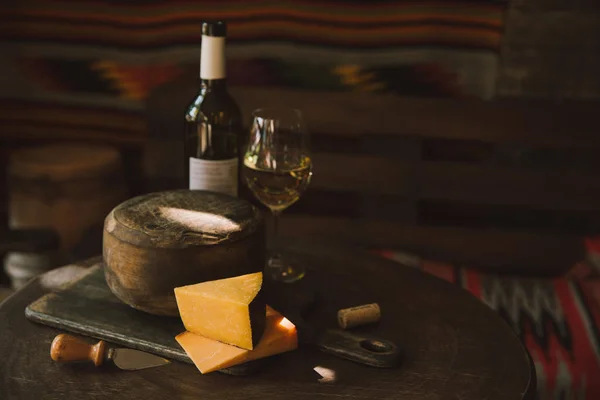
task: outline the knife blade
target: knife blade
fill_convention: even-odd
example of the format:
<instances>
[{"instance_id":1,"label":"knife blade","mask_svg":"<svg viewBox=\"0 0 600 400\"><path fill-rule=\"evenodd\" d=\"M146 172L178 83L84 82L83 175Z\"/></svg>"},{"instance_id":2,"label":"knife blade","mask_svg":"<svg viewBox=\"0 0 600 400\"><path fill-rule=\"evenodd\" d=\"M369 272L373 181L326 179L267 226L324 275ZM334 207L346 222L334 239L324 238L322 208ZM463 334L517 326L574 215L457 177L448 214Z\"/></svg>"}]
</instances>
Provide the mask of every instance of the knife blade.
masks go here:
<instances>
[{"instance_id":1,"label":"knife blade","mask_svg":"<svg viewBox=\"0 0 600 400\"><path fill-rule=\"evenodd\" d=\"M62 363L80 362L91 361L98 367L108 360L119 368L125 370L137 370L165 365L170 363L170 361L161 357L141 351L127 348L111 348L106 351L106 346L105 341L101 340L95 344L90 344L73 336L66 334L59 334L54 339L51 345L50 355L55 362Z\"/></svg>"}]
</instances>

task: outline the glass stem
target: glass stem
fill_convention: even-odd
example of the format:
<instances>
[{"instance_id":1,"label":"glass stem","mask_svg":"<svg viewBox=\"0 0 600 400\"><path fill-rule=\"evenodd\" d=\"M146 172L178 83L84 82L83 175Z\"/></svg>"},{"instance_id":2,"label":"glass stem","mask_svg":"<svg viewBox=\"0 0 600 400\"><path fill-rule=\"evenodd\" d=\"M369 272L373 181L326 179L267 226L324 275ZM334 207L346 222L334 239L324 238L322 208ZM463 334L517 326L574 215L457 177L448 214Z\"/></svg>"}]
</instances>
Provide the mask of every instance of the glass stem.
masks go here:
<instances>
[{"instance_id":1,"label":"glass stem","mask_svg":"<svg viewBox=\"0 0 600 400\"><path fill-rule=\"evenodd\" d=\"M274 258L280 258L279 237L279 217L281 213L280 211L274 211L272 210L273 221L272 242L272 253Z\"/></svg>"}]
</instances>

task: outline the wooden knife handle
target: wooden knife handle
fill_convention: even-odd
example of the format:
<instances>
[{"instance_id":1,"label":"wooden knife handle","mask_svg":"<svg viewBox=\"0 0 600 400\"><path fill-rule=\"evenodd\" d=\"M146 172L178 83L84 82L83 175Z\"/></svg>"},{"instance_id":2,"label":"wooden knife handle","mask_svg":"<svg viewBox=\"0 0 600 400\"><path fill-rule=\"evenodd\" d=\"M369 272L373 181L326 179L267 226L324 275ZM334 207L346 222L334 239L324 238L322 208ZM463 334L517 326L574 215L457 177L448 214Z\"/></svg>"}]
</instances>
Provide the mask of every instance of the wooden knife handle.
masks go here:
<instances>
[{"instance_id":1,"label":"wooden knife handle","mask_svg":"<svg viewBox=\"0 0 600 400\"><path fill-rule=\"evenodd\" d=\"M105 349L105 342L101 340L94 345L67 334L59 334L53 340L50 353L52 359L57 362L63 363L83 361L92 361L96 366L100 366L103 362Z\"/></svg>"}]
</instances>

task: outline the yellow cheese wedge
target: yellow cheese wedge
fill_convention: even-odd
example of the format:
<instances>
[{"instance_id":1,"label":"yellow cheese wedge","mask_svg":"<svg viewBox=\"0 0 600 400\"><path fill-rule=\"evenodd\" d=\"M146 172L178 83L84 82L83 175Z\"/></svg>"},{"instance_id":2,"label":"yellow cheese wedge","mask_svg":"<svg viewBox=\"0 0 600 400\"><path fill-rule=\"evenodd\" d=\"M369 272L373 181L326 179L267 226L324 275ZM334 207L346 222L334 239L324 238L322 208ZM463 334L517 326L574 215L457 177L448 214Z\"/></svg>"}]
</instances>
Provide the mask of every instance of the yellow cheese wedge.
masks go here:
<instances>
[{"instance_id":1,"label":"yellow cheese wedge","mask_svg":"<svg viewBox=\"0 0 600 400\"><path fill-rule=\"evenodd\" d=\"M203 374L240 364L246 362L293 350L298 347L296 328L292 323L280 314L268 308L266 326L263 337L253 350L246 350L198 335L187 331L178 335L176 339L197 367Z\"/></svg>"},{"instance_id":2,"label":"yellow cheese wedge","mask_svg":"<svg viewBox=\"0 0 600 400\"><path fill-rule=\"evenodd\" d=\"M256 273L180 287L174 289L180 316L187 331L215 340L250 350L257 344L263 334L265 326L265 309L266 305L261 295L262 279L262 272Z\"/></svg>"}]
</instances>

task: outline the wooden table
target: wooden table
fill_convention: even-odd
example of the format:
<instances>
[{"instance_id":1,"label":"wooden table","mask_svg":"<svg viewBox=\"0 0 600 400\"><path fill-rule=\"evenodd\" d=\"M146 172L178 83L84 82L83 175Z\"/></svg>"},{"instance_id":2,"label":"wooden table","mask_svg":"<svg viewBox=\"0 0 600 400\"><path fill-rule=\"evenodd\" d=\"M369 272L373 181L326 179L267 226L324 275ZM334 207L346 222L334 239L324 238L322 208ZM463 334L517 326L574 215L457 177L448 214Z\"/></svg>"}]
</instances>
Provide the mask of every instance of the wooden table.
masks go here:
<instances>
[{"instance_id":1,"label":"wooden table","mask_svg":"<svg viewBox=\"0 0 600 400\"><path fill-rule=\"evenodd\" d=\"M482 400L532 399L535 392L535 372L525 349L507 325L490 309L468 293L443 281L368 253L331 243L294 241L287 244L287 253L305 264L308 270L305 283L313 285L320 295L318 306L310 318L310 322L335 326L335 309L377 301L383 312L379 325L362 329L394 341L404 350L401 366L393 369L371 368L325 354L312 348L305 348L274 358L254 375L239 377L216 373L201 375L194 366L178 362L162 367L132 372L124 371L108 366L97 368L90 364L60 365L53 363L49 356L50 342L59 331L25 320L24 307L45 293L39 278L0 305L0 396L3 400L18 399L167 399L309 399L332 398L373 399L441 399ZM318 382L320 376L312 370L316 365L335 370L336 380L332 383Z\"/></svg>"}]
</instances>

